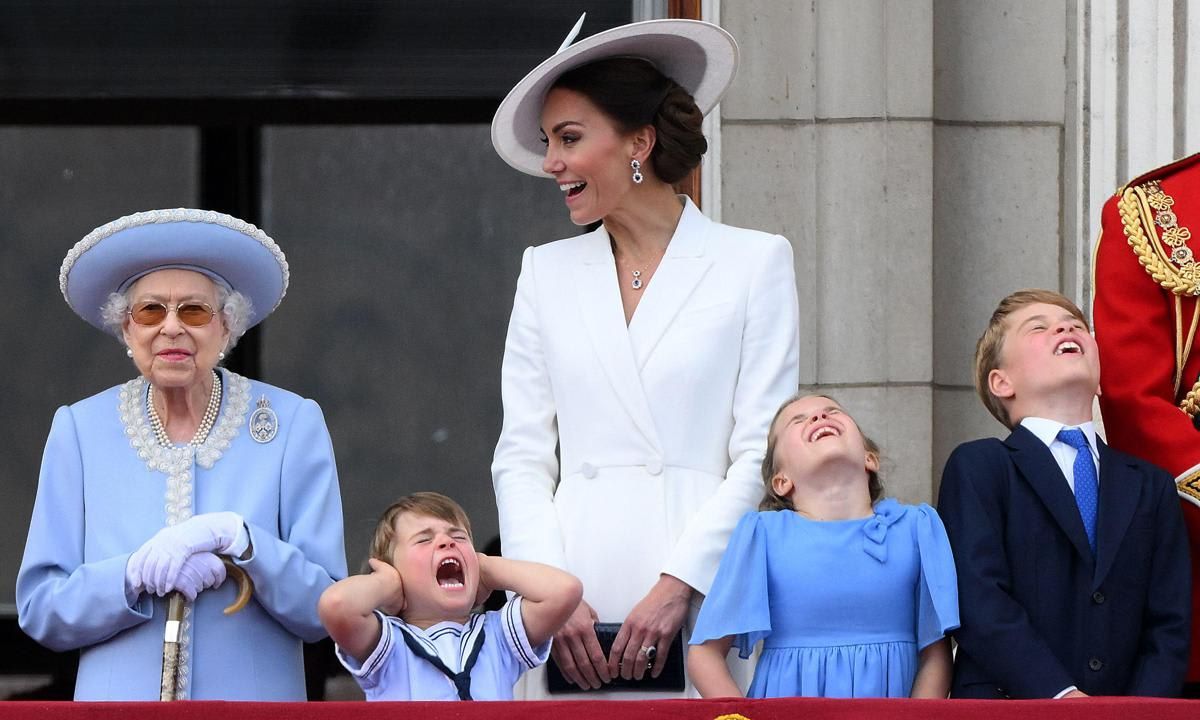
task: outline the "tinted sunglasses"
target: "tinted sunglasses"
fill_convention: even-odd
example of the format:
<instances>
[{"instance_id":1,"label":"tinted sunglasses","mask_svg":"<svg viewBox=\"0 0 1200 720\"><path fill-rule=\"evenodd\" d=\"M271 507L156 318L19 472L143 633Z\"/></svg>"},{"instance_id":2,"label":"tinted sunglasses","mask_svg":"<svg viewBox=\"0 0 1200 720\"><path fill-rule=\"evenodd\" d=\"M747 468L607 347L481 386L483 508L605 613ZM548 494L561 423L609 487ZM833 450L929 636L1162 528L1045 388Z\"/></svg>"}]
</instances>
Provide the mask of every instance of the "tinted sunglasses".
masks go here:
<instances>
[{"instance_id":1,"label":"tinted sunglasses","mask_svg":"<svg viewBox=\"0 0 1200 720\"><path fill-rule=\"evenodd\" d=\"M145 326L154 326L164 322L169 312L173 310L179 322L191 327L203 327L211 322L215 314L213 308L205 303L192 301L181 303L172 307L159 302L149 301L135 305L127 312L134 323Z\"/></svg>"}]
</instances>

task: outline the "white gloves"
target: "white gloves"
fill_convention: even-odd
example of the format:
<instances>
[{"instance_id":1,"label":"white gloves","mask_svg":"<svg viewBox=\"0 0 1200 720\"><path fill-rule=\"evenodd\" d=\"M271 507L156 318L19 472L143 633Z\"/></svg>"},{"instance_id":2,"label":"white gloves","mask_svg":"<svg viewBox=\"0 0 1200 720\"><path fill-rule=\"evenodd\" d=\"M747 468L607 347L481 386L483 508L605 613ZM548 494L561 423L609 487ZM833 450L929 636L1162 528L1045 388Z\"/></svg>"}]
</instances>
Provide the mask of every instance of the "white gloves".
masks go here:
<instances>
[{"instance_id":1,"label":"white gloves","mask_svg":"<svg viewBox=\"0 0 1200 720\"><path fill-rule=\"evenodd\" d=\"M225 578L225 569L214 553L229 554L234 550L243 553L249 538L241 516L232 512L217 512L197 515L179 524L161 529L131 555L126 567L126 588L135 596L144 590L161 596L173 590L180 590L191 600L202 590L219 585Z\"/></svg>"},{"instance_id":2,"label":"white gloves","mask_svg":"<svg viewBox=\"0 0 1200 720\"><path fill-rule=\"evenodd\" d=\"M190 601L194 601L197 595L204 590L220 586L226 578L226 569L221 559L215 554L211 552L194 553L183 563L173 589L179 591ZM163 595L168 589L157 594Z\"/></svg>"}]
</instances>

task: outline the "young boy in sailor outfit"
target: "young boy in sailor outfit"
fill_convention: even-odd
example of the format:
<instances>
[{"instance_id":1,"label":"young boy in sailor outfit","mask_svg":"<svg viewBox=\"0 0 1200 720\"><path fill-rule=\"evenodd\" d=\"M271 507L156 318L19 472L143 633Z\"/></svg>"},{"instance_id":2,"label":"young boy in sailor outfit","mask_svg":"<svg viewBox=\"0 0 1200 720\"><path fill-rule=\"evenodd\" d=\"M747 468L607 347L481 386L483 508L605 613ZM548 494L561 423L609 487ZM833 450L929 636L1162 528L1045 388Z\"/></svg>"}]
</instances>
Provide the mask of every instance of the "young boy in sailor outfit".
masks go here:
<instances>
[{"instance_id":1,"label":"young boy in sailor outfit","mask_svg":"<svg viewBox=\"0 0 1200 720\"><path fill-rule=\"evenodd\" d=\"M469 520L460 505L439 493L421 492L403 498L386 509L377 526L370 553L370 574L351 576L332 585L321 596L318 608L321 620L336 643L338 658L363 688L367 700L511 700L513 686L522 673L547 661L552 637L579 604L583 587L576 577L547 565L484 555L473 549ZM511 590L515 595L498 611L474 614L471 610L495 590Z\"/></svg>"}]
</instances>

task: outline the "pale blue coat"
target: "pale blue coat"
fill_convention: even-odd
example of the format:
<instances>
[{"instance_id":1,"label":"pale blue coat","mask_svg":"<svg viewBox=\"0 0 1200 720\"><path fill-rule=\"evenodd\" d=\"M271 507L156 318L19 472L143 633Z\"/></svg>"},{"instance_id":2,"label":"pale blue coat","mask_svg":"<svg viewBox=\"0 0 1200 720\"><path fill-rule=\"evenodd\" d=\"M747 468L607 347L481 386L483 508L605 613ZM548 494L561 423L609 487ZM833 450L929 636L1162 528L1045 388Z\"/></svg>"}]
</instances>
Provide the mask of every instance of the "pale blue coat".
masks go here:
<instances>
[{"instance_id":1,"label":"pale blue coat","mask_svg":"<svg viewBox=\"0 0 1200 720\"><path fill-rule=\"evenodd\" d=\"M230 617L221 612L235 597L234 582L202 593L187 614L185 657L190 663L190 699L269 700L306 700L301 643L326 636L315 608L322 590L346 575L340 493L330 438L318 404L287 391L222 371L224 390L219 420L201 448L168 451L153 444L145 416L146 382L140 378L56 411L45 450L30 530L16 588L20 627L51 650L81 650L76 700L158 700L166 601L143 593L131 607L125 596L124 574L129 555L166 524L170 514L233 511L243 516L254 550L251 558L239 562L256 584L250 606ZM279 419L277 436L263 444L250 439L247 423L262 396ZM174 478L147 465L170 454L179 459Z\"/></svg>"}]
</instances>

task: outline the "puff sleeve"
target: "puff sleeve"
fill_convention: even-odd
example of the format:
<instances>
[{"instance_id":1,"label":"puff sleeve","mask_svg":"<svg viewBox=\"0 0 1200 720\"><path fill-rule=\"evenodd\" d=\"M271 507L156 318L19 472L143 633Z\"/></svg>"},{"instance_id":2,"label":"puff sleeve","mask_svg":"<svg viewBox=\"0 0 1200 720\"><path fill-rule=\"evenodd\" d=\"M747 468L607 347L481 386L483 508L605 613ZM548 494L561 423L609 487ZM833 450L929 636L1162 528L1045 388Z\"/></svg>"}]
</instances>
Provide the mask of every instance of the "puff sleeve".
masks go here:
<instances>
[{"instance_id":1,"label":"puff sleeve","mask_svg":"<svg viewBox=\"0 0 1200 720\"><path fill-rule=\"evenodd\" d=\"M940 518L932 507L922 503L916 509L915 531L921 569L917 591L917 635L918 649L924 649L959 627L957 579L953 557L948 536Z\"/></svg>"},{"instance_id":2,"label":"puff sleeve","mask_svg":"<svg viewBox=\"0 0 1200 720\"><path fill-rule=\"evenodd\" d=\"M758 642L771 633L770 604L767 567L767 534L762 518L763 513L749 512L742 517L735 528L720 563L710 590L705 598L691 636L690 644L701 644L706 641L731 636L741 658L748 658Z\"/></svg>"}]
</instances>

